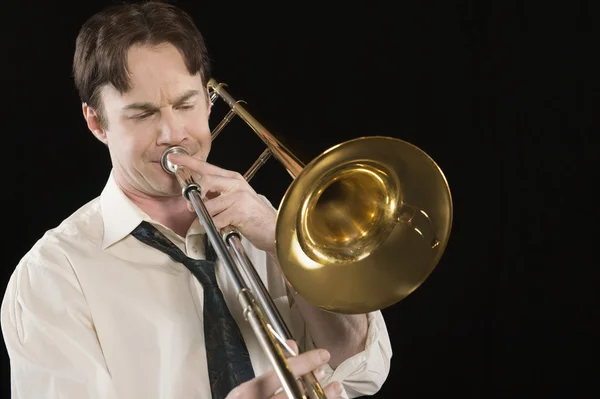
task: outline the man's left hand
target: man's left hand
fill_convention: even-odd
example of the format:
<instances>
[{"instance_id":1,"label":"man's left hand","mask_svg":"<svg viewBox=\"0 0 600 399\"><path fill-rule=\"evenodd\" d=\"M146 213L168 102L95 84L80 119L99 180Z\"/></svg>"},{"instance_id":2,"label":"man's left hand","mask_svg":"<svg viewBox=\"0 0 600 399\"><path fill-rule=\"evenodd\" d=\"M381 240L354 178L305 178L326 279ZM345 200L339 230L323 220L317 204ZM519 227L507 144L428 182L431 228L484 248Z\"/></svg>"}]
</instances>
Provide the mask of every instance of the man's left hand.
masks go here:
<instances>
[{"instance_id":1,"label":"man's left hand","mask_svg":"<svg viewBox=\"0 0 600 399\"><path fill-rule=\"evenodd\" d=\"M228 226L234 227L257 248L274 254L276 211L258 195L245 179L239 173L220 168L216 166L184 154L169 154L169 161L177 165L184 166L199 176L196 181L202 189L203 201L218 230ZM188 208L193 211L190 203Z\"/></svg>"}]
</instances>

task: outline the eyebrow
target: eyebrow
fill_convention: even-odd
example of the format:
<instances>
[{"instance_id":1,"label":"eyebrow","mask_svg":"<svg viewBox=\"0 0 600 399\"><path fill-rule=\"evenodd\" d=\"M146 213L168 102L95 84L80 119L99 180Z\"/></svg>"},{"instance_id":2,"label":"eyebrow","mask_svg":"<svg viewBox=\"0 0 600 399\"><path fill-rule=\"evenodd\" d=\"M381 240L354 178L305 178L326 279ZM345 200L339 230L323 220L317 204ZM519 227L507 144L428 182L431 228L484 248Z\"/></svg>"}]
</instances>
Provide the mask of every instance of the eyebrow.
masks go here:
<instances>
[{"instance_id":1,"label":"eyebrow","mask_svg":"<svg viewBox=\"0 0 600 399\"><path fill-rule=\"evenodd\" d=\"M126 105L122 110L124 111L131 110L153 110L157 108L157 106L149 102L137 102ZM177 97L174 102L175 105L182 103L194 96L200 92L197 90L193 89L185 92Z\"/></svg>"}]
</instances>

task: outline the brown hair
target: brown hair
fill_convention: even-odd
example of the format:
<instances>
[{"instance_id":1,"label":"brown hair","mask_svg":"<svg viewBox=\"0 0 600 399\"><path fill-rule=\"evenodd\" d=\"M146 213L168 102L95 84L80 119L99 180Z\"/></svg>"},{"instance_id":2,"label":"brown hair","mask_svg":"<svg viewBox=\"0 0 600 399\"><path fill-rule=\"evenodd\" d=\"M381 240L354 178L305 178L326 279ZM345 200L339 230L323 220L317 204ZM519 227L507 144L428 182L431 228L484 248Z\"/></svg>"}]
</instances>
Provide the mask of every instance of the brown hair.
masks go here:
<instances>
[{"instance_id":1,"label":"brown hair","mask_svg":"<svg viewBox=\"0 0 600 399\"><path fill-rule=\"evenodd\" d=\"M127 66L127 52L132 45L156 45L169 42L180 51L190 74L200 73L203 82L206 83L210 77L210 62L204 40L190 16L182 10L174 6L156 0L137 4L121 4L112 6L94 15L84 23L77 37L73 65L74 80L80 99L96 111L102 125L106 128L106 122L100 98L100 89L105 85L111 85L122 94L131 88Z\"/></svg>"}]
</instances>

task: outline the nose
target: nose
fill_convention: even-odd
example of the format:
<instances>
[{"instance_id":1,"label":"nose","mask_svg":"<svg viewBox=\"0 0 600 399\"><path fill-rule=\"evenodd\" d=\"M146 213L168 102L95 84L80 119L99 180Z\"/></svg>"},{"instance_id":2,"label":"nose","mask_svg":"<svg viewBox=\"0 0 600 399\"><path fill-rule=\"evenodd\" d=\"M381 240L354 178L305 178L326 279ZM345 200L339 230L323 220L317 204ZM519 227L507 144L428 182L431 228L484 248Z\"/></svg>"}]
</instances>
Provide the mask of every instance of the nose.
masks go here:
<instances>
[{"instance_id":1,"label":"nose","mask_svg":"<svg viewBox=\"0 0 600 399\"><path fill-rule=\"evenodd\" d=\"M158 127L157 145L161 146L163 145L168 146L181 144L185 140L186 136L183 120L177 116L173 109L169 108L161 109L161 116L160 123Z\"/></svg>"}]
</instances>

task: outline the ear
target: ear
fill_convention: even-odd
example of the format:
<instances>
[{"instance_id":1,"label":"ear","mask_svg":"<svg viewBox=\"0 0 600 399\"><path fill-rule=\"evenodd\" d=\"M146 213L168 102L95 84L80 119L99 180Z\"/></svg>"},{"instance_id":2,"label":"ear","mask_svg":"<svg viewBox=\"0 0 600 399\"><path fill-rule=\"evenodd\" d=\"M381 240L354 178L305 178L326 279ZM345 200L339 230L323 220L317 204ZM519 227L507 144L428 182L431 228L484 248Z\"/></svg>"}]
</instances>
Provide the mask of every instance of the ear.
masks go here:
<instances>
[{"instance_id":1,"label":"ear","mask_svg":"<svg viewBox=\"0 0 600 399\"><path fill-rule=\"evenodd\" d=\"M89 130L93 133L96 138L106 145L108 145L108 141L105 129L101 126L100 120L95 110L87 105L87 103L82 103L82 109L83 115L85 119Z\"/></svg>"},{"instance_id":2,"label":"ear","mask_svg":"<svg viewBox=\"0 0 600 399\"><path fill-rule=\"evenodd\" d=\"M213 104L210 99L208 84L205 88L205 96L207 104L207 116L210 117Z\"/></svg>"}]
</instances>

